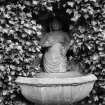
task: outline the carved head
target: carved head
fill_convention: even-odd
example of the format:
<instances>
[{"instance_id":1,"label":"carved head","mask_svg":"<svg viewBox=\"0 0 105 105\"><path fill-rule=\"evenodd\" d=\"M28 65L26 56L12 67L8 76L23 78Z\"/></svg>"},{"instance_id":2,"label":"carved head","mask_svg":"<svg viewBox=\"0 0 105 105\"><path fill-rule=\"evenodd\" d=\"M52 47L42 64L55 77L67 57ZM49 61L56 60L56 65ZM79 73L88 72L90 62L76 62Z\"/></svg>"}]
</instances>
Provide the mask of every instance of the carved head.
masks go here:
<instances>
[{"instance_id":1,"label":"carved head","mask_svg":"<svg viewBox=\"0 0 105 105\"><path fill-rule=\"evenodd\" d=\"M56 19L54 19L50 25L50 30L55 31L61 30L62 28L62 24Z\"/></svg>"}]
</instances>

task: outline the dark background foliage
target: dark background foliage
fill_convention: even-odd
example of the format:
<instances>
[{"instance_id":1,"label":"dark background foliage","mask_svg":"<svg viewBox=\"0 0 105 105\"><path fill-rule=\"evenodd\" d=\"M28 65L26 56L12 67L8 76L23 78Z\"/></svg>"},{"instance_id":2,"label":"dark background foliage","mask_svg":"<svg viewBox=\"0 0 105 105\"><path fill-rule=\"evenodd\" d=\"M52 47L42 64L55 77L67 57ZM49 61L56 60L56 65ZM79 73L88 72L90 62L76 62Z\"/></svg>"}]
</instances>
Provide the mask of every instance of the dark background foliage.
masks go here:
<instances>
[{"instance_id":1,"label":"dark background foliage","mask_svg":"<svg viewBox=\"0 0 105 105\"><path fill-rule=\"evenodd\" d=\"M19 76L33 77L37 72L41 72L41 66L40 64L43 54L41 50L41 46L39 44L41 38L44 32L49 32L49 28L50 20L55 16L60 20L64 26L63 30L68 32L68 33L74 42L70 48L68 53L68 57L71 61L71 58L79 62L85 67L83 72L88 73L92 73L96 75L98 79L95 84L93 89L89 96L77 104L88 105L105 105L105 99L105 62L105 0L16 0L0 0L0 105L29 105L33 104L24 99L20 92L20 88L14 83L15 79Z\"/></svg>"}]
</instances>

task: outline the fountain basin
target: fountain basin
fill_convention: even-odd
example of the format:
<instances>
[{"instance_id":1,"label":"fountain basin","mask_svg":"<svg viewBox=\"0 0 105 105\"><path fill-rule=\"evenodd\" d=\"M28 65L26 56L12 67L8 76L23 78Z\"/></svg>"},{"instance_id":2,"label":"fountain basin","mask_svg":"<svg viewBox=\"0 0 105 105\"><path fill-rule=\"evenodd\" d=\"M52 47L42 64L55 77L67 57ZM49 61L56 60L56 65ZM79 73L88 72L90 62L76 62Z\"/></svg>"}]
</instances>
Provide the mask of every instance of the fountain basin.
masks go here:
<instances>
[{"instance_id":1,"label":"fountain basin","mask_svg":"<svg viewBox=\"0 0 105 105\"><path fill-rule=\"evenodd\" d=\"M25 98L30 101L36 104L47 105L52 105L50 104L57 105L70 105L70 104L81 100L87 96L88 96L93 87L95 80L97 80L96 76L92 74L84 75L84 76L80 74L72 72L67 72L65 73L39 73L33 78L23 77L19 77L16 79L16 83L20 86L21 90L22 93Z\"/></svg>"}]
</instances>

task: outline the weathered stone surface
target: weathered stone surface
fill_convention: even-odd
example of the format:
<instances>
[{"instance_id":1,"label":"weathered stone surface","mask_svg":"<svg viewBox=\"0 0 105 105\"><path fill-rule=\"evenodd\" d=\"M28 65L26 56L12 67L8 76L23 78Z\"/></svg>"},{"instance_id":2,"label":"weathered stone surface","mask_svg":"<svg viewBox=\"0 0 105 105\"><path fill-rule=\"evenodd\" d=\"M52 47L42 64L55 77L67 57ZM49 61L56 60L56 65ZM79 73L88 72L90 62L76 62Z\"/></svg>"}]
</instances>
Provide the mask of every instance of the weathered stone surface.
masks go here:
<instances>
[{"instance_id":1,"label":"weathered stone surface","mask_svg":"<svg viewBox=\"0 0 105 105\"><path fill-rule=\"evenodd\" d=\"M61 45L63 44L57 43L50 48L49 49L45 54L44 57L44 68L46 72L66 72L67 66L67 61L64 51L64 47Z\"/></svg>"}]
</instances>

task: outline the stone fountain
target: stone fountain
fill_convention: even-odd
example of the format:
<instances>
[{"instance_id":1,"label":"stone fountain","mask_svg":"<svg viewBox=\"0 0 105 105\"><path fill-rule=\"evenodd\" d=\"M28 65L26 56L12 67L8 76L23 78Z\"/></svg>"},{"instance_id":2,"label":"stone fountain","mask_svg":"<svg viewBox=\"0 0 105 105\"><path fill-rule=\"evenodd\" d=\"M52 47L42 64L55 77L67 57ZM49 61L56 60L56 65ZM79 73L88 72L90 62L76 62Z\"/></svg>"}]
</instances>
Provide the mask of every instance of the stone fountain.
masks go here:
<instances>
[{"instance_id":1,"label":"stone fountain","mask_svg":"<svg viewBox=\"0 0 105 105\"><path fill-rule=\"evenodd\" d=\"M16 79L16 83L20 86L23 96L28 100L36 104L45 105L69 105L75 102L77 102L88 96L93 87L94 83L97 79L95 75L91 74L84 75L78 70L76 70L77 68L67 71L69 69L68 67L67 60L66 56L65 56L69 47L70 40L67 34L67 33L61 31L60 28L58 21L54 21L52 25L54 31L51 32L46 34L42 39L41 42L41 46L43 47L47 47L48 49L49 50L45 52L44 57L43 63L45 72L37 73L34 78L24 77L19 77Z\"/></svg>"}]
</instances>

